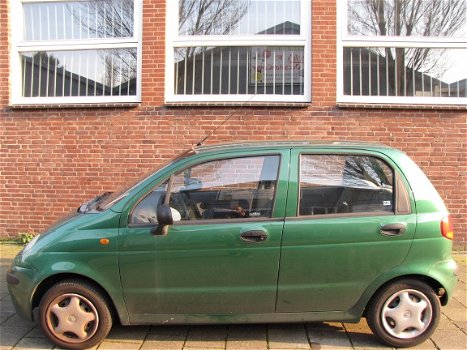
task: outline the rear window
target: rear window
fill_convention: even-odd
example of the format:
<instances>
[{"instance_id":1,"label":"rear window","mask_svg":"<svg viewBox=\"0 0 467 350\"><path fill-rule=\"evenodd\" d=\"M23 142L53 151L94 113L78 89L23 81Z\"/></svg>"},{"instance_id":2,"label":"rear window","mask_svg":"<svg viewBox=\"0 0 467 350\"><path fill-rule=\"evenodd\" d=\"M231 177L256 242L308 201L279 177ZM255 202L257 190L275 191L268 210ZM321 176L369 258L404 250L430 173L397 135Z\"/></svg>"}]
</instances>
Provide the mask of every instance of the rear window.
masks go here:
<instances>
[{"instance_id":1,"label":"rear window","mask_svg":"<svg viewBox=\"0 0 467 350\"><path fill-rule=\"evenodd\" d=\"M300 163L300 186L299 215L318 215L348 213L357 213L394 212L395 208L394 201L394 174L392 169L383 161L375 157L355 155L302 155Z\"/></svg>"}]
</instances>

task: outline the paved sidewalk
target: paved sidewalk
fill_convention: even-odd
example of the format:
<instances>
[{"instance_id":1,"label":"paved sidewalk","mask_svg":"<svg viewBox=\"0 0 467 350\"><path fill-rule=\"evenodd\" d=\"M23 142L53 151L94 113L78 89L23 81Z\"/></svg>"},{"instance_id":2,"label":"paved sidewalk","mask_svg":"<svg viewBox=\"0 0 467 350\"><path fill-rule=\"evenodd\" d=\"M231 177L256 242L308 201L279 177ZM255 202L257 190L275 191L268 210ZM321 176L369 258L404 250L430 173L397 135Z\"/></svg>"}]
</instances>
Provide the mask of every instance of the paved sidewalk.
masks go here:
<instances>
[{"instance_id":1,"label":"paved sidewalk","mask_svg":"<svg viewBox=\"0 0 467 350\"><path fill-rule=\"evenodd\" d=\"M212 326L152 326L114 327L107 338L97 349L139 349L144 350L171 349L188 350L207 349L211 350L222 349L252 350L271 349L337 349L341 350L352 349L392 349L381 345L371 333L364 319L359 324L339 323L315 323ZM36 324L21 319L16 315L9 298L5 280L5 274L13 256L19 251L20 246L0 244L0 349L54 349L53 345L45 338ZM456 253L455 257L459 264L459 284L448 306L442 308L442 317L437 330L428 341L412 349L467 349L467 295L466 288L467 255Z\"/></svg>"}]
</instances>

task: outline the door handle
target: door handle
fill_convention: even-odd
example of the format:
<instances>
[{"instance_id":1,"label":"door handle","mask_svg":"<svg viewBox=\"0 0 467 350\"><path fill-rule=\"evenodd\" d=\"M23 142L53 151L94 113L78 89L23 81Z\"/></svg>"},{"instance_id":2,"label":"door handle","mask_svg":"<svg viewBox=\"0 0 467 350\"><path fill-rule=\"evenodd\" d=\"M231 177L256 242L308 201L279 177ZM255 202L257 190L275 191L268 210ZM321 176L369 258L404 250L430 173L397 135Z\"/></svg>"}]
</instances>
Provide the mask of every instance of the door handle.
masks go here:
<instances>
[{"instance_id":1,"label":"door handle","mask_svg":"<svg viewBox=\"0 0 467 350\"><path fill-rule=\"evenodd\" d=\"M388 224L381 227L380 232L382 235L389 236L395 236L403 234L406 230L406 224L400 223L394 223L392 224Z\"/></svg>"},{"instance_id":2,"label":"door handle","mask_svg":"<svg viewBox=\"0 0 467 350\"><path fill-rule=\"evenodd\" d=\"M240 239L246 242L255 243L257 243L265 241L268 237L268 233L262 230L251 230L249 231L243 232L240 237Z\"/></svg>"}]
</instances>

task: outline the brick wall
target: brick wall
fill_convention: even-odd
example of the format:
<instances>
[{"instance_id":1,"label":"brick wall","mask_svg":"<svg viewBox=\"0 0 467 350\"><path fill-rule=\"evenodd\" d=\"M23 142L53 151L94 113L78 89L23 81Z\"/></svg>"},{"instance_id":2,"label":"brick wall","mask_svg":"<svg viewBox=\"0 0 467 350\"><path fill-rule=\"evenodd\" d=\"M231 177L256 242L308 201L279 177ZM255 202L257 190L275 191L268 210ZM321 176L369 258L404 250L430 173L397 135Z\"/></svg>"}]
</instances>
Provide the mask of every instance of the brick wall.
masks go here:
<instances>
[{"instance_id":1,"label":"brick wall","mask_svg":"<svg viewBox=\"0 0 467 350\"><path fill-rule=\"evenodd\" d=\"M0 236L16 236L19 232L30 231L38 232L58 218L99 193L113 190L163 162L202 138L225 119L231 112L236 113L207 142L286 139L327 140L360 140L384 143L404 150L418 163L432 181L445 201L455 220L456 240L459 244L466 242L467 190L466 186L467 160L467 110L404 108L341 108L336 105L336 60L335 55L336 39L335 8L329 1L315 0L313 4L313 26L312 103L307 107L178 107L164 106L164 72L165 10L163 1L144 1L143 46L143 102L140 106L124 108L55 108L13 109L8 106L9 59L7 38L9 34L7 25L0 26L0 82L0 125L1 146L0 171ZM0 20L7 17L7 5L4 1L0 5Z\"/></svg>"}]
</instances>

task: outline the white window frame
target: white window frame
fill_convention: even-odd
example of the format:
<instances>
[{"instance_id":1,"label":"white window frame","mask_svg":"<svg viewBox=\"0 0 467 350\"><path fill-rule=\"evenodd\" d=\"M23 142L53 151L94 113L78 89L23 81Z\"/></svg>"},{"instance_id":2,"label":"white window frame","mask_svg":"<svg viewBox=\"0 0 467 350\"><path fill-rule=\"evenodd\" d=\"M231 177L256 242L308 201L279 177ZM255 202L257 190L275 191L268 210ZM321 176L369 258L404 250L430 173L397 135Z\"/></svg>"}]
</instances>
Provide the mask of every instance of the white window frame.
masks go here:
<instances>
[{"instance_id":1,"label":"white window frame","mask_svg":"<svg viewBox=\"0 0 467 350\"><path fill-rule=\"evenodd\" d=\"M460 49L467 49L467 37L462 38L448 37L428 37L380 36L378 37L347 35L347 0L342 1L337 1L337 95L337 102L344 103L377 104L438 105L467 105L467 98L461 97L391 96L366 96L344 95L344 71L343 52L344 48L380 47L403 48L437 48Z\"/></svg>"},{"instance_id":2,"label":"white window frame","mask_svg":"<svg viewBox=\"0 0 467 350\"><path fill-rule=\"evenodd\" d=\"M311 103L311 81L312 77L311 70L311 0L300 0L300 35L240 35L178 36L178 0L166 0L166 41L165 102L170 103L182 103L205 102L221 103L225 102L264 103ZM266 46L289 47L304 47L304 80L303 95L259 94L220 94L190 95L178 95L174 93L174 64L175 60L174 49L178 47L199 47L199 46L222 47L262 47Z\"/></svg>"},{"instance_id":3,"label":"white window frame","mask_svg":"<svg viewBox=\"0 0 467 350\"><path fill-rule=\"evenodd\" d=\"M141 103L142 54L142 4L143 0L134 0L134 34L133 38L128 38L92 39L36 41L23 41L24 28L23 21L23 4L27 3L54 2L75 2L81 0L11 0L10 21L10 28L12 47L10 55L10 76L11 82L10 105L55 105L86 104L129 103ZM85 50L114 49L117 48L135 48L137 51L137 70L136 95L110 96L76 96L54 97L22 97L21 70L21 60L20 55L22 52L41 51L62 51Z\"/></svg>"}]
</instances>

